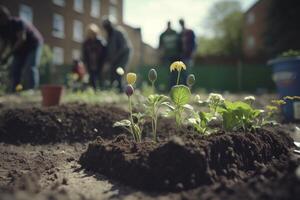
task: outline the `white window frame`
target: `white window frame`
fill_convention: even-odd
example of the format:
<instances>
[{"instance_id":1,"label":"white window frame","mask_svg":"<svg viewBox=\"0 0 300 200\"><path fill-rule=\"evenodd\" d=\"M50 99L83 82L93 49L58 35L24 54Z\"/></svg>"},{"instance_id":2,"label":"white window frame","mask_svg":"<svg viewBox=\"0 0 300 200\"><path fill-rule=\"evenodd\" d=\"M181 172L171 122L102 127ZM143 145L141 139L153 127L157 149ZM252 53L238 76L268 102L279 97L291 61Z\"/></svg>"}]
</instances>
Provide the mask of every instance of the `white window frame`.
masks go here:
<instances>
[{"instance_id":1,"label":"white window frame","mask_svg":"<svg viewBox=\"0 0 300 200\"><path fill-rule=\"evenodd\" d=\"M52 35L55 37L60 38L64 38L65 36L65 28L64 17L62 15L55 13L53 14L52 29ZM59 25L55 24L57 23L62 23ZM55 26L60 26L59 28L57 27ZM59 21L61 22L56 22ZM57 30L55 29L57 28Z\"/></svg>"},{"instance_id":2,"label":"white window frame","mask_svg":"<svg viewBox=\"0 0 300 200\"><path fill-rule=\"evenodd\" d=\"M92 17L99 18L101 14L101 1L99 0L91 0L91 7L90 14Z\"/></svg>"},{"instance_id":3,"label":"white window frame","mask_svg":"<svg viewBox=\"0 0 300 200\"><path fill-rule=\"evenodd\" d=\"M20 18L27 22L27 23L31 23L32 25L33 21L33 11L31 7L25 4L20 4L19 10L19 14Z\"/></svg>"},{"instance_id":4,"label":"white window frame","mask_svg":"<svg viewBox=\"0 0 300 200\"><path fill-rule=\"evenodd\" d=\"M73 23L73 40L80 43L83 41L83 28L84 30L83 24L82 22L78 20L74 20Z\"/></svg>"},{"instance_id":5,"label":"white window frame","mask_svg":"<svg viewBox=\"0 0 300 200\"><path fill-rule=\"evenodd\" d=\"M83 13L84 9L84 0L73 0L73 6L74 10L80 13Z\"/></svg>"},{"instance_id":6,"label":"white window frame","mask_svg":"<svg viewBox=\"0 0 300 200\"><path fill-rule=\"evenodd\" d=\"M65 0L52 0L53 4L57 5L58 6L64 7L66 4Z\"/></svg>"},{"instance_id":7,"label":"white window frame","mask_svg":"<svg viewBox=\"0 0 300 200\"><path fill-rule=\"evenodd\" d=\"M52 61L54 65L60 65L64 64L64 49L61 47L59 47L55 46L55 48L54 46L52 50L53 54L53 59Z\"/></svg>"}]
</instances>

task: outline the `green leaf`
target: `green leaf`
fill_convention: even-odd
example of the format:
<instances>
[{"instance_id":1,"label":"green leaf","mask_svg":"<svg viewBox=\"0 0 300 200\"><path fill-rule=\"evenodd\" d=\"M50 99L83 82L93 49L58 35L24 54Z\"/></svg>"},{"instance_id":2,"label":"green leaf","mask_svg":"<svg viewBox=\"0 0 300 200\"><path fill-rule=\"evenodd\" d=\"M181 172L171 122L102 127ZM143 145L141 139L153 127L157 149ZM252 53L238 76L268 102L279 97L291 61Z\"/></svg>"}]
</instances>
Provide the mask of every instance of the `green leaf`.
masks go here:
<instances>
[{"instance_id":1,"label":"green leaf","mask_svg":"<svg viewBox=\"0 0 300 200\"><path fill-rule=\"evenodd\" d=\"M120 121L118 121L113 124L113 127L130 127L131 125L131 121L126 119Z\"/></svg>"},{"instance_id":2,"label":"green leaf","mask_svg":"<svg viewBox=\"0 0 300 200\"><path fill-rule=\"evenodd\" d=\"M178 106L182 106L188 103L190 99L191 95L190 89L187 86L183 85L175 85L177 86L173 86L171 90L171 95L170 95L173 102Z\"/></svg>"},{"instance_id":3,"label":"green leaf","mask_svg":"<svg viewBox=\"0 0 300 200\"><path fill-rule=\"evenodd\" d=\"M193 106L192 106L189 104L185 104L183 107L188 110L192 110L190 111L194 110Z\"/></svg>"},{"instance_id":4,"label":"green leaf","mask_svg":"<svg viewBox=\"0 0 300 200\"><path fill-rule=\"evenodd\" d=\"M165 102L161 104L167 107L171 110L174 111L175 109L174 105L173 107L169 102Z\"/></svg>"}]
</instances>

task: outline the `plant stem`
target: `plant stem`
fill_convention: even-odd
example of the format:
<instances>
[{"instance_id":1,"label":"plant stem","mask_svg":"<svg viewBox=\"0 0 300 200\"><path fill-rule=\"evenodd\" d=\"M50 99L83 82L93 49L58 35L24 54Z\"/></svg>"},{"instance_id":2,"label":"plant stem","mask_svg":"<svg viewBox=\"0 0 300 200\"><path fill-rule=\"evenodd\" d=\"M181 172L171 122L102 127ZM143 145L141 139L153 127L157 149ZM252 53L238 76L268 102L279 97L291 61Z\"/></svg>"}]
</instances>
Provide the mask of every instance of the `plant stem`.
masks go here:
<instances>
[{"instance_id":1,"label":"plant stem","mask_svg":"<svg viewBox=\"0 0 300 200\"><path fill-rule=\"evenodd\" d=\"M154 127L155 139L156 143L158 141L157 136L157 115L154 121Z\"/></svg>"},{"instance_id":2,"label":"plant stem","mask_svg":"<svg viewBox=\"0 0 300 200\"><path fill-rule=\"evenodd\" d=\"M131 97L129 96L128 98L129 102L129 106L130 118L131 124L130 129L135 141L137 142L137 138L135 134L134 127L133 129L134 124L133 119L132 112Z\"/></svg>"},{"instance_id":3,"label":"plant stem","mask_svg":"<svg viewBox=\"0 0 300 200\"><path fill-rule=\"evenodd\" d=\"M177 85L179 84L180 75L181 71L179 69L178 73L176 86Z\"/></svg>"},{"instance_id":4,"label":"plant stem","mask_svg":"<svg viewBox=\"0 0 300 200\"><path fill-rule=\"evenodd\" d=\"M154 81L151 81L152 87L152 91L154 95L155 93L155 88Z\"/></svg>"}]
</instances>

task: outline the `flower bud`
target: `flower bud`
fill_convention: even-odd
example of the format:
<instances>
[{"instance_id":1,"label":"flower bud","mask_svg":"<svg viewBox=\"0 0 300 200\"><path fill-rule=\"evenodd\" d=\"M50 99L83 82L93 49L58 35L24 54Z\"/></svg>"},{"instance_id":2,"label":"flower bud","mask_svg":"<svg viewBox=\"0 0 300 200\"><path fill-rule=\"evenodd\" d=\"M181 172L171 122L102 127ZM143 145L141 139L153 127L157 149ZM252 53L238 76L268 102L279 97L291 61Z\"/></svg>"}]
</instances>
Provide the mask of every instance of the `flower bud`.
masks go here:
<instances>
[{"instance_id":1,"label":"flower bud","mask_svg":"<svg viewBox=\"0 0 300 200\"><path fill-rule=\"evenodd\" d=\"M186 82L189 87L192 87L195 83L195 78L194 74L190 74L187 78L187 82Z\"/></svg>"},{"instance_id":2,"label":"flower bud","mask_svg":"<svg viewBox=\"0 0 300 200\"><path fill-rule=\"evenodd\" d=\"M155 82L157 78L157 73L155 69L153 68L149 70L148 74L148 78L151 82Z\"/></svg>"},{"instance_id":3,"label":"flower bud","mask_svg":"<svg viewBox=\"0 0 300 200\"><path fill-rule=\"evenodd\" d=\"M128 84L132 85L136 82L137 76L135 73L127 73L126 79Z\"/></svg>"},{"instance_id":4,"label":"flower bud","mask_svg":"<svg viewBox=\"0 0 300 200\"><path fill-rule=\"evenodd\" d=\"M123 76L124 74L125 73L123 68L122 67L118 67L116 70L116 72L118 75Z\"/></svg>"},{"instance_id":5,"label":"flower bud","mask_svg":"<svg viewBox=\"0 0 300 200\"><path fill-rule=\"evenodd\" d=\"M23 86L20 84L18 84L15 89L17 93L18 92L19 92L23 90Z\"/></svg>"},{"instance_id":6,"label":"flower bud","mask_svg":"<svg viewBox=\"0 0 300 200\"><path fill-rule=\"evenodd\" d=\"M130 84L128 84L125 89L125 92L128 97L132 95L134 93L134 89L132 85Z\"/></svg>"}]
</instances>

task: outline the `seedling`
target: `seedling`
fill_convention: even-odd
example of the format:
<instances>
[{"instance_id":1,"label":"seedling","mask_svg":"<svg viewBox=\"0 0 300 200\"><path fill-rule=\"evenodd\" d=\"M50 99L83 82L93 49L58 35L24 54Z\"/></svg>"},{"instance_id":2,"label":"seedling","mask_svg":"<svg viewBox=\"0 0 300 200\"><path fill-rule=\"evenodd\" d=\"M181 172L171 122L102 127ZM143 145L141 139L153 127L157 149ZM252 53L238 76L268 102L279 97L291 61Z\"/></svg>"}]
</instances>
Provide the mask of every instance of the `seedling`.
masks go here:
<instances>
[{"instance_id":1,"label":"seedling","mask_svg":"<svg viewBox=\"0 0 300 200\"><path fill-rule=\"evenodd\" d=\"M208 98L206 102L208 103L210 109L212 114L215 115L216 115L217 109L218 107L223 106L225 101L222 95L220 94L214 93L210 93Z\"/></svg>"},{"instance_id":2,"label":"seedling","mask_svg":"<svg viewBox=\"0 0 300 200\"><path fill-rule=\"evenodd\" d=\"M261 115L262 111L257 109L252 108L252 106L244 102L238 101L232 102L228 101L224 101L224 103L222 106L217 108L217 112L221 114L223 121L223 127L227 130L236 130L241 129L245 131L252 130L256 128L257 128L257 124L259 127L259 118Z\"/></svg>"},{"instance_id":3,"label":"seedling","mask_svg":"<svg viewBox=\"0 0 300 200\"><path fill-rule=\"evenodd\" d=\"M128 97L128 107L130 115L129 120L127 119L122 120L114 123L113 127L122 127L129 131L132 135L135 141L137 142L141 142L141 137L143 121L143 114L139 113L133 113L132 105L132 101L131 97L134 93L134 89L132 85L130 84L134 84L136 81L136 74L134 73L128 73L126 77L127 79L128 84L125 89L125 92ZM133 117L137 118L135 122Z\"/></svg>"},{"instance_id":4,"label":"seedling","mask_svg":"<svg viewBox=\"0 0 300 200\"><path fill-rule=\"evenodd\" d=\"M188 121L194 128L198 133L203 134L209 134L209 128L208 124L213 118L213 116L211 115L213 114L201 111L199 112L192 112L192 117L188 119Z\"/></svg>"},{"instance_id":5,"label":"seedling","mask_svg":"<svg viewBox=\"0 0 300 200\"><path fill-rule=\"evenodd\" d=\"M153 137L154 141L157 141L157 120L159 113L160 108L165 104L167 103L168 97L164 95L153 94L148 97L145 106L147 115L150 116L152 123L152 129Z\"/></svg>"},{"instance_id":6,"label":"seedling","mask_svg":"<svg viewBox=\"0 0 300 200\"><path fill-rule=\"evenodd\" d=\"M183 85L178 85L180 77L180 73L182 70L186 70L186 66L183 62L179 61L176 61L171 64L170 69L171 72L175 70L179 71L178 72L177 80L177 84L171 88L170 96L172 101L171 103L167 103L164 105L167 105L170 111L169 114L174 114L177 126L177 127L181 126L183 122L183 117L184 119L183 113L185 109L193 110L192 106L188 104L190 100L191 95L191 91L190 90L187 86Z\"/></svg>"}]
</instances>

